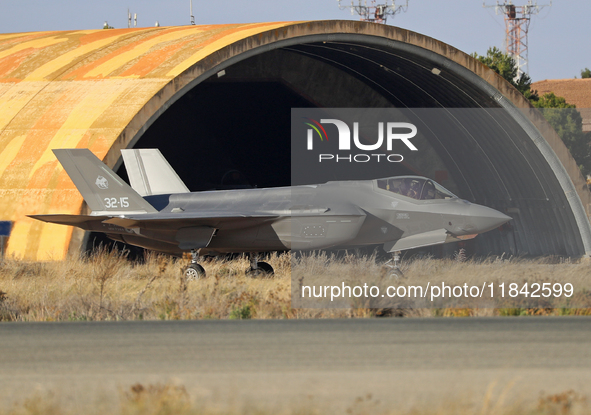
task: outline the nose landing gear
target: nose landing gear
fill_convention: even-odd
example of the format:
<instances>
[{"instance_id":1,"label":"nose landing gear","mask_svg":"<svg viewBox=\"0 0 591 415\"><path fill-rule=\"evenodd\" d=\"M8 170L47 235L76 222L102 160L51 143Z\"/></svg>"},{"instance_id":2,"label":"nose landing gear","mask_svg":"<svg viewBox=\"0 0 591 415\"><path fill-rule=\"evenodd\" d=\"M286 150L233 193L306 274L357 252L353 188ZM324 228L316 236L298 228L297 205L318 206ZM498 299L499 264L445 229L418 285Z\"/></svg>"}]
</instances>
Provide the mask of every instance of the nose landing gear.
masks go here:
<instances>
[{"instance_id":1,"label":"nose landing gear","mask_svg":"<svg viewBox=\"0 0 591 415\"><path fill-rule=\"evenodd\" d=\"M392 278L396 278L396 279L404 277L403 273L399 266L400 261L400 257L401 251L396 251L392 253L392 258L386 262L383 266L386 272L386 277Z\"/></svg>"}]
</instances>

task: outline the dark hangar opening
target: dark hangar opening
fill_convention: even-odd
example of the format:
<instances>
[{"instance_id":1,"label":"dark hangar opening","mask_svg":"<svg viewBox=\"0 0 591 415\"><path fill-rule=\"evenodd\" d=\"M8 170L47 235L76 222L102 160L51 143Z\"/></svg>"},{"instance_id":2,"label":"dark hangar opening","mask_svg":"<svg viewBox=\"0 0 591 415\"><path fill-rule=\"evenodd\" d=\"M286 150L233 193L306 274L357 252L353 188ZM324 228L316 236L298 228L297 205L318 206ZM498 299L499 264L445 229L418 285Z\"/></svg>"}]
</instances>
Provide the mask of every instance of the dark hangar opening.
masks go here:
<instances>
[{"instance_id":1,"label":"dark hangar opening","mask_svg":"<svg viewBox=\"0 0 591 415\"><path fill-rule=\"evenodd\" d=\"M191 191L248 187L267 187L288 186L290 182L290 111L292 107L311 107L311 103L291 90L279 81L245 81L230 82L203 82L173 104L143 135L134 148L159 148ZM119 168L121 174L125 168Z\"/></svg>"},{"instance_id":2,"label":"dark hangar opening","mask_svg":"<svg viewBox=\"0 0 591 415\"><path fill-rule=\"evenodd\" d=\"M337 40L296 44L254 55L225 68L222 76L214 75L202 81L181 97L153 123L133 146L137 148L158 147L191 190L198 190L253 186L264 187L290 185L290 109L296 107L359 108L384 107L407 108L487 108L502 111L502 117L482 116L460 120L450 118L442 121L455 125L457 134L442 137L437 135L436 125L431 125L433 133L427 135L425 146L432 149L411 165L397 165L391 174L421 174L437 180L436 173L443 168L446 173L442 184L454 191L462 198L497 209L515 218L505 230L489 232L476 238L474 252L482 255L507 253L519 255L583 255L584 249L578 226L560 183L537 147L509 109L501 107L496 97L477 84L484 81L474 75L450 70L443 57L414 46L382 42L378 38L349 35L356 40Z\"/></svg>"}]
</instances>

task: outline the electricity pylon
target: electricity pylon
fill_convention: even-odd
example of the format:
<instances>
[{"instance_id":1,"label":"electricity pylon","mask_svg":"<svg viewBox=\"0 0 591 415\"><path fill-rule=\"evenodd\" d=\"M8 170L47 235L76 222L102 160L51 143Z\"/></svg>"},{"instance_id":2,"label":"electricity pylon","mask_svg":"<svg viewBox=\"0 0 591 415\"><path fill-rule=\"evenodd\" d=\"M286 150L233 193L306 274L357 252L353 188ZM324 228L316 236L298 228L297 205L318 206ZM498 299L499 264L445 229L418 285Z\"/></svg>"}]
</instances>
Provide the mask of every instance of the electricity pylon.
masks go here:
<instances>
[{"instance_id":1,"label":"electricity pylon","mask_svg":"<svg viewBox=\"0 0 591 415\"><path fill-rule=\"evenodd\" d=\"M367 1L358 0L358 4L355 4L353 0L351 0L351 6L342 5L341 0L337 0L339 4L339 8L342 10L350 8L352 16L355 12L360 16L362 21L365 21L385 24L387 20L388 16L393 16L401 12L405 12L408 7L408 0L402 5L397 5L395 0L386 0L386 2L382 4L376 4L376 0L371 0L370 4L369 6Z\"/></svg>"},{"instance_id":2,"label":"electricity pylon","mask_svg":"<svg viewBox=\"0 0 591 415\"><path fill-rule=\"evenodd\" d=\"M497 4L488 6L484 2L483 7L495 8L496 15L502 14L504 15L506 34L506 53L514 58L517 68L517 79L523 74L528 72L528 33L531 16L538 14L544 7L552 5L552 2L546 5L539 5L531 0L525 5L519 6L513 4L511 0L500 3L497 0Z\"/></svg>"}]
</instances>

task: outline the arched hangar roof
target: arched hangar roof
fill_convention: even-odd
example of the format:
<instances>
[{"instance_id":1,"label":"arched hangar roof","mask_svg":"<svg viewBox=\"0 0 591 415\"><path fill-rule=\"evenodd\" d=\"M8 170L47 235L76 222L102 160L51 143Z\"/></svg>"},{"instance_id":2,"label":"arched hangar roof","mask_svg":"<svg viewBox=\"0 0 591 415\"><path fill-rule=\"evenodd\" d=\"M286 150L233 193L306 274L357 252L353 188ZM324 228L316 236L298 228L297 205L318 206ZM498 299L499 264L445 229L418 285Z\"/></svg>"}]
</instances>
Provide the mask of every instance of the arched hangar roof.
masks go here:
<instances>
[{"instance_id":1,"label":"arched hangar roof","mask_svg":"<svg viewBox=\"0 0 591 415\"><path fill-rule=\"evenodd\" d=\"M540 117L529 119L518 109L529 109L527 101L502 78L466 54L435 39L395 27L350 21L315 21L270 23L25 33L0 35L0 220L15 221L6 252L29 259L63 258L70 249L80 247L82 234L70 228L31 220L24 215L46 213L79 213L85 209L81 197L53 155L51 148L87 147L111 166L117 165L121 150L149 141L150 129L169 127L189 108L197 116L210 110L193 95L213 97L211 105L220 111L235 91L249 91L239 86L247 82L278 81L312 106L373 106L447 108L500 108L506 115L501 125L497 124L460 125L462 133L444 143L435 138L431 144L462 197L503 210L514 218L510 235L499 231L479 240L481 253L509 251L532 254L582 255L591 253L591 234L588 218L590 197L581 174L562 142ZM199 137L194 137L176 148L181 160L184 146L200 146ZM217 79L224 69L228 75L224 80L237 83L230 88ZM162 145L171 138L162 136Z\"/></svg>"}]
</instances>

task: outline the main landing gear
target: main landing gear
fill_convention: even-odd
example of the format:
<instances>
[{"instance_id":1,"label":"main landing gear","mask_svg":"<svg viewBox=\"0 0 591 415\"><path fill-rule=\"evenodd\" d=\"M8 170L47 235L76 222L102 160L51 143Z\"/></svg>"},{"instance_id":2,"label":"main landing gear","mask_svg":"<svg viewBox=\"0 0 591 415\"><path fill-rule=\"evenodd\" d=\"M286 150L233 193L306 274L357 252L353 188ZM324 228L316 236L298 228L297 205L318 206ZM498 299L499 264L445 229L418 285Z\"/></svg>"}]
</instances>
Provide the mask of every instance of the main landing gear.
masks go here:
<instances>
[{"instance_id":1,"label":"main landing gear","mask_svg":"<svg viewBox=\"0 0 591 415\"><path fill-rule=\"evenodd\" d=\"M266 262L258 261L258 254L253 253L250 257L250 267L245 270L245 275L251 277L261 277L270 276L274 275L274 271L271 265Z\"/></svg>"},{"instance_id":2,"label":"main landing gear","mask_svg":"<svg viewBox=\"0 0 591 415\"><path fill-rule=\"evenodd\" d=\"M250 256L250 267L245 270L245 275L249 277L257 277L274 276L274 268L267 262L258 261L259 255L252 252ZM206 277L206 271L198 262L199 255L197 250L191 250L191 264L185 269L184 274L187 280L197 280Z\"/></svg>"},{"instance_id":3,"label":"main landing gear","mask_svg":"<svg viewBox=\"0 0 591 415\"><path fill-rule=\"evenodd\" d=\"M206 273L204 268L198 263L198 251L194 249L191 252L192 259L191 260L191 264L185 269L184 274L187 280L195 280L207 277L206 276Z\"/></svg>"},{"instance_id":4,"label":"main landing gear","mask_svg":"<svg viewBox=\"0 0 591 415\"><path fill-rule=\"evenodd\" d=\"M400 278L405 276L399 266L400 261L400 257L401 251L396 251L392 253L392 258L385 263L384 267L386 271L386 277L393 278Z\"/></svg>"}]
</instances>

